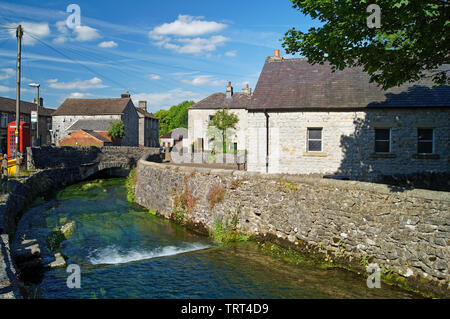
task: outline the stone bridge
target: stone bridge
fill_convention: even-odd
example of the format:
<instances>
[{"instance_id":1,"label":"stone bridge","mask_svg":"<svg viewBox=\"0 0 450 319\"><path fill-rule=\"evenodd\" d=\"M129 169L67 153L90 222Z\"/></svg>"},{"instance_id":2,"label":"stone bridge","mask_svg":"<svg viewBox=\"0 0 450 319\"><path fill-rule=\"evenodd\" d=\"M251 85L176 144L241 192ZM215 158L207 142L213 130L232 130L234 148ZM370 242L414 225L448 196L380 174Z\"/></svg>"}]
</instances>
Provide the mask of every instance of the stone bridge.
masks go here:
<instances>
[{"instance_id":1,"label":"stone bridge","mask_svg":"<svg viewBox=\"0 0 450 319\"><path fill-rule=\"evenodd\" d=\"M33 147L27 149L27 169L34 169L65 168L75 170L79 169L80 179L88 178L98 172L110 169L131 169L135 167L140 158L144 156L152 161L160 162L160 148L120 147L61 147L45 146L43 147Z\"/></svg>"}]
</instances>

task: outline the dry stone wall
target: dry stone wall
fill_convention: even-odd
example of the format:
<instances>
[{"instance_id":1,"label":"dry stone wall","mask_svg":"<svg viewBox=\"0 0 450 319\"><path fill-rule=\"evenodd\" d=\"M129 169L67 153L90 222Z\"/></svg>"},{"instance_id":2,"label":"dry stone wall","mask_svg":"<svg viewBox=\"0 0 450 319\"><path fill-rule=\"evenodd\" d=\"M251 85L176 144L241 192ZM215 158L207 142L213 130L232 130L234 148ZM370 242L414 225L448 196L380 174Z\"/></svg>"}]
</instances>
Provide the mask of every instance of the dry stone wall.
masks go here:
<instances>
[{"instance_id":1,"label":"dry stone wall","mask_svg":"<svg viewBox=\"0 0 450 319\"><path fill-rule=\"evenodd\" d=\"M384 185L352 181L330 180L301 176L268 175L239 171L230 171L159 164L141 160L137 169L136 202L167 218L172 217L175 196L187 190L195 204L185 217L189 222L213 230L215 221L230 221L234 214L239 218L239 229L246 234L274 239L287 246L309 251L331 253L350 263L359 263L364 260L375 263L404 277L409 286L440 296L449 296L449 277L448 266L450 258L450 197L450 193L424 190L399 190ZM212 208L206 196L213 188L225 188L225 197Z\"/></svg>"}]
</instances>

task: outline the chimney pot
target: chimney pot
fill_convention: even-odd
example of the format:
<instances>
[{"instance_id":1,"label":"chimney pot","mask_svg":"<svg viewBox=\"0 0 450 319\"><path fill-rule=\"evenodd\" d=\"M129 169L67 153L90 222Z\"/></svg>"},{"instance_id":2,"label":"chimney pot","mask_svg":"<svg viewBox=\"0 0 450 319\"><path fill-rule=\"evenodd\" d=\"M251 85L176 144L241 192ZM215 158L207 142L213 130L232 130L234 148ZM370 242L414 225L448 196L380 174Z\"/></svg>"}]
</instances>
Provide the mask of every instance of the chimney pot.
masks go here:
<instances>
[{"instance_id":1,"label":"chimney pot","mask_svg":"<svg viewBox=\"0 0 450 319\"><path fill-rule=\"evenodd\" d=\"M276 57L280 57L280 51L281 50L277 49L276 48L274 56Z\"/></svg>"},{"instance_id":2,"label":"chimney pot","mask_svg":"<svg viewBox=\"0 0 450 319\"><path fill-rule=\"evenodd\" d=\"M120 98L131 98L131 94L130 96L129 91L128 91L120 96L122 97Z\"/></svg>"},{"instance_id":3,"label":"chimney pot","mask_svg":"<svg viewBox=\"0 0 450 319\"><path fill-rule=\"evenodd\" d=\"M227 87L226 90L226 96L227 98L231 98L233 94L233 87L231 86L231 82L229 82Z\"/></svg>"},{"instance_id":4,"label":"chimney pot","mask_svg":"<svg viewBox=\"0 0 450 319\"><path fill-rule=\"evenodd\" d=\"M242 89L243 93L249 95L253 94L252 93L252 89L250 87L249 89L249 84L247 83L245 88Z\"/></svg>"}]
</instances>

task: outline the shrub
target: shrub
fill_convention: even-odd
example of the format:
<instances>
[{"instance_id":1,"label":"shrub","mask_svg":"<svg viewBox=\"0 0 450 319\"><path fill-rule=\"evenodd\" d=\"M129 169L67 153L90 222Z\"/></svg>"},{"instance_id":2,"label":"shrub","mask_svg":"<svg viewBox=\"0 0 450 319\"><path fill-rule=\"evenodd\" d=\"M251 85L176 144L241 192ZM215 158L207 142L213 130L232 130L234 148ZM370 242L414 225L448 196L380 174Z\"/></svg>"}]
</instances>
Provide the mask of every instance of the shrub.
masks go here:
<instances>
[{"instance_id":1,"label":"shrub","mask_svg":"<svg viewBox=\"0 0 450 319\"><path fill-rule=\"evenodd\" d=\"M127 178L126 182L127 196L127 200L130 202L135 202L135 193L134 189L136 185L137 181L137 179L136 168L135 168L131 170Z\"/></svg>"},{"instance_id":2,"label":"shrub","mask_svg":"<svg viewBox=\"0 0 450 319\"><path fill-rule=\"evenodd\" d=\"M185 190L180 194L175 191L174 193L173 204L174 208L173 209L173 218L178 224L183 224L184 222L185 215L192 213L195 207L197 199L193 196L191 192L187 186L187 181L185 178Z\"/></svg>"},{"instance_id":3,"label":"shrub","mask_svg":"<svg viewBox=\"0 0 450 319\"><path fill-rule=\"evenodd\" d=\"M249 236L240 233L237 228L239 221L237 214L232 216L231 224L229 224L227 219L224 224L217 219L214 223L214 230L210 232L210 236L212 237L214 241L220 244L225 244L233 242L241 242L249 240Z\"/></svg>"},{"instance_id":4,"label":"shrub","mask_svg":"<svg viewBox=\"0 0 450 319\"><path fill-rule=\"evenodd\" d=\"M226 193L226 189L220 186L215 186L208 192L207 196L207 200L209 204L211 211L215 206L215 205L219 203L223 200Z\"/></svg>"}]
</instances>

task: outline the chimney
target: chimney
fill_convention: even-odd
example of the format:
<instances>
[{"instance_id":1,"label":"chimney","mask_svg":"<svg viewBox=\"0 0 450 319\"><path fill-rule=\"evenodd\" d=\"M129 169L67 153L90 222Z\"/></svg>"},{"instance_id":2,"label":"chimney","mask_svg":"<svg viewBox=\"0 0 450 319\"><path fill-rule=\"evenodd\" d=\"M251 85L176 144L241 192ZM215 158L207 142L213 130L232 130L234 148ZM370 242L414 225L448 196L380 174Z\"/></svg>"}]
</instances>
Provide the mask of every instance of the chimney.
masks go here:
<instances>
[{"instance_id":1,"label":"chimney","mask_svg":"<svg viewBox=\"0 0 450 319\"><path fill-rule=\"evenodd\" d=\"M147 111L147 101L140 101L138 102L139 104L139 109L141 109L145 111Z\"/></svg>"},{"instance_id":2,"label":"chimney","mask_svg":"<svg viewBox=\"0 0 450 319\"><path fill-rule=\"evenodd\" d=\"M227 87L226 88L226 98L232 98L233 94L233 87L231 86L231 82L229 82Z\"/></svg>"},{"instance_id":3,"label":"chimney","mask_svg":"<svg viewBox=\"0 0 450 319\"><path fill-rule=\"evenodd\" d=\"M121 98L124 98L122 99L127 98L131 98L131 96L128 91L126 93L122 94L121 93Z\"/></svg>"},{"instance_id":4,"label":"chimney","mask_svg":"<svg viewBox=\"0 0 450 319\"><path fill-rule=\"evenodd\" d=\"M276 49L274 55L276 57L280 57L280 50L278 49Z\"/></svg>"},{"instance_id":5,"label":"chimney","mask_svg":"<svg viewBox=\"0 0 450 319\"><path fill-rule=\"evenodd\" d=\"M243 93L249 95L253 94L252 93L252 89L250 87L249 89L249 84L247 83L245 88L242 89Z\"/></svg>"}]
</instances>

